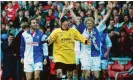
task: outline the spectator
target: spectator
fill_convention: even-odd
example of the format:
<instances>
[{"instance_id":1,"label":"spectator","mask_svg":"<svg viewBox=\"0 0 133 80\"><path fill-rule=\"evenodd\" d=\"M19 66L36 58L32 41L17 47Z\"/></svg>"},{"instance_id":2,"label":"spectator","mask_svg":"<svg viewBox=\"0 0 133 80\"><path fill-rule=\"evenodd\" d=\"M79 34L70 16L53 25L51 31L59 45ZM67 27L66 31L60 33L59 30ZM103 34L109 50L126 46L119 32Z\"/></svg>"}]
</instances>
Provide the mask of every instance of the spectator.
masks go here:
<instances>
[{"instance_id":1,"label":"spectator","mask_svg":"<svg viewBox=\"0 0 133 80\"><path fill-rule=\"evenodd\" d=\"M133 2L132 1L128 1L130 2L127 2L128 6L128 11L131 7L132 9L133 4L132 6Z\"/></svg>"},{"instance_id":2,"label":"spectator","mask_svg":"<svg viewBox=\"0 0 133 80\"><path fill-rule=\"evenodd\" d=\"M133 8L132 6L129 10L129 21L133 22Z\"/></svg>"},{"instance_id":3,"label":"spectator","mask_svg":"<svg viewBox=\"0 0 133 80\"><path fill-rule=\"evenodd\" d=\"M123 25L119 22L120 20L119 16L114 16L114 20L115 24L114 26L117 28L119 28Z\"/></svg>"},{"instance_id":4,"label":"spectator","mask_svg":"<svg viewBox=\"0 0 133 80\"><path fill-rule=\"evenodd\" d=\"M122 9L122 13L125 14L123 15L128 14L128 8L127 4L123 4Z\"/></svg>"},{"instance_id":5,"label":"spectator","mask_svg":"<svg viewBox=\"0 0 133 80\"><path fill-rule=\"evenodd\" d=\"M11 34L9 33L13 34L14 38L16 35L16 31L14 27L14 24L12 20L10 20L10 22L9 20L7 25L6 23L6 27L7 35Z\"/></svg>"},{"instance_id":6,"label":"spectator","mask_svg":"<svg viewBox=\"0 0 133 80\"><path fill-rule=\"evenodd\" d=\"M119 32L119 30L120 28L115 26L115 23L113 19L110 19L110 24L109 22L108 30L110 30L114 29L114 31Z\"/></svg>"},{"instance_id":7,"label":"spectator","mask_svg":"<svg viewBox=\"0 0 133 80\"><path fill-rule=\"evenodd\" d=\"M12 4L12 8L15 9L16 12L20 7L17 1L12 1L11 4ZM9 5L7 5L6 4L5 9L8 9L9 7Z\"/></svg>"},{"instance_id":8,"label":"spectator","mask_svg":"<svg viewBox=\"0 0 133 80\"><path fill-rule=\"evenodd\" d=\"M3 24L2 22L1 27L1 34L5 33L6 35L7 33L6 28L6 24Z\"/></svg>"},{"instance_id":9,"label":"spectator","mask_svg":"<svg viewBox=\"0 0 133 80\"><path fill-rule=\"evenodd\" d=\"M93 11L89 10L86 12L86 16L89 17L93 17L92 12Z\"/></svg>"},{"instance_id":10,"label":"spectator","mask_svg":"<svg viewBox=\"0 0 133 80\"><path fill-rule=\"evenodd\" d=\"M34 6L33 1L28 1L29 6L28 4L29 8L29 15L33 17L35 13L34 8Z\"/></svg>"},{"instance_id":11,"label":"spectator","mask_svg":"<svg viewBox=\"0 0 133 80\"><path fill-rule=\"evenodd\" d=\"M23 70L23 65L24 64L20 63L20 58L21 60L20 55L20 51L21 37L23 32L26 31L29 26L28 23L24 22L22 22L20 26L21 26L22 29L17 35L12 43L13 47L12 50L14 51L14 55L15 53L17 57L17 64L18 70L17 79L22 80L23 76L25 79L25 76Z\"/></svg>"},{"instance_id":12,"label":"spectator","mask_svg":"<svg viewBox=\"0 0 133 80\"><path fill-rule=\"evenodd\" d=\"M126 29L126 31L130 36L133 32L133 23L131 23L131 27L128 29Z\"/></svg>"},{"instance_id":13,"label":"spectator","mask_svg":"<svg viewBox=\"0 0 133 80\"><path fill-rule=\"evenodd\" d=\"M104 8L105 2L104 1L100 1L99 4L99 8L98 9L100 13L100 15L104 16L106 12L105 13L106 9L105 6Z\"/></svg>"},{"instance_id":14,"label":"spectator","mask_svg":"<svg viewBox=\"0 0 133 80\"><path fill-rule=\"evenodd\" d=\"M44 6L44 10L47 10L51 8L52 6L52 1L47 1L47 5Z\"/></svg>"},{"instance_id":15,"label":"spectator","mask_svg":"<svg viewBox=\"0 0 133 80\"><path fill-rule=\"evenodd\" d=\"M13 7L12 2L8 2L8 8L5 8L5 9L7 13L8 20L10 20L14 21L16 16L16 11Z\"/></svg>"},{"instance_id":16,"label":"spectator","mask_svg":"<svg viewBox=\"0 0 133 80\"><path fill-rule=\"evenodd\" d=\"M22 1L21 8L21 9L25 10L29 10L29 6L27 1Z\"/></svg>"},{"instance_id":17,"label":"spectator","mask_svg":"<svg viewBox=\"0 0 133 80\"><path fill-rule=\"evenodd\" d=\"M29 10L25 10L24 14L24 18L25 16L28 20L29 22L31 18L31 17L29 13Z\"/></svg>"},{"instance_id":18,"label":"spectator","mask_svg":"<svg viewBox=\"0 0 133 80\"><path fill-rule=\"evenodd\" d=\"M113 57L118 57L119 56L118 51L119 46L118 48L118 41L117 43L119 36L119 32L115 31L115 30L114 26L111 30L111 28L109 29L107 29L107 31L111 40L112 44L111 50L110 53L112 53L108 56Z\"/></svg>"},{"instance_id":19,"label":"spectator","mask_svg":"<svg viewBox=\"0 0 133 80\"><path fill-rule=\"evenodd\" d=\"M51 31L55 28L54 27L52 23L52 20L50 16L47 16L46 19L45 28L50 28L50 32Z\"/></svg>"},{"instance_id":20,"label":"spectator","mask_svg":"<svg viewBox=\"0 0 133 80\"><path fill-rule=\"evenodd\" d=\"M14 8L16 12L20 7L20 4L19 6L18 1L12 1L13 8Z\"/></svg>"},{"instance_id":21,"label":"spectator","mask_svg":"<svg viewBox=\"0 0 133 80\"><path fill-rule=\"evenodd\" d=\"M28 20L25 16L24 18L24 13L22 9L19 9L18 11L18 15L15 19L14 23L14 27L18 29L19 31L20 28L20 24L23 22L28 22Z\"/></svg>"},{"instance_id":22,"label":"spectator","mask_svg":"<svg viewBox=\"0 0 133 80\"><path fill-rule=\"evenodd\" d=\"M124 15L124 21L121 23L122 27L122 28L129 29L131 26L131 22L129 20L129 15Z\"/></svg>"},{"instance_id":23,"label":"spectator","mask_svg":"<svg viewBox=\"0 0 133 80\"><path fill-rule=\"evenodd\" d=\"M114 7L113 12L113 17L118 16L119 16L119 9L116 7Z\"/></svg>"},{"instance_id":24,"label":"spectator","mask_svg":"<svg viewBox=\"0 0 133 80\"><path fill-rule=\"evenodd\" d=\"M1 22L7 24L8 22L7 12L4 10L2 12L2 17Z\"/></svg>"},{"instance_id":25,"label":"spectator","mask_svg":"<svg viewBox=\"0 0 133 80\"><path fill-rule=\"evenodd\" d=\"M130 57L131 55L131 44L132 46L131 42L132 44L131 40L128 35L125 29L123 27L120 31L120 38L118 39L119 51L117 54L119 54L119 56L124 57Z\"/></svg>"},{"instance_id":26,"label":"spectator","mask_svg":"<svg viewBox=\"0 0 133 80\"><path fill-rule=\"evenodd\" d=\"M14 39L14 38L13 34L9 34L8 39L7 39L3 41L2 42L1 47L2 45L3 59L3 63L2 61L3 65L3 80L9 80L9 78L13 78L11 79L16 80L16 73L17 75L16 71L17 73L16 69L17 65L16 64L16 56L13 51L12 49L12 45L11 45Z\"/></svg>"}]
</instances>

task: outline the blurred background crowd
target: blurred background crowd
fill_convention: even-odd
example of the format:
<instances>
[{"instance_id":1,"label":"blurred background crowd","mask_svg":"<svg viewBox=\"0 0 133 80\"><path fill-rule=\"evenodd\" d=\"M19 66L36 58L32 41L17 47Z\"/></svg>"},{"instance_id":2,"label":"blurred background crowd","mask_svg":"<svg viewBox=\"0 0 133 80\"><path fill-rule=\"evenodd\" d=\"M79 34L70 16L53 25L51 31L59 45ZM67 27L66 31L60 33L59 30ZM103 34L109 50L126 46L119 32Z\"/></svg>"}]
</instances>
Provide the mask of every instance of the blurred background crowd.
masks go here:
<instances>
[{"instance_id":1,"label":"blurred background crowd","mask_svg":"<svg viewBox=\"0 0 133 80\"><path fill-rule=\"evenodd\" d=\"M15 40L17 35L21 32L21 30L25 28L21 23L26 22L30 22L31 17L32 18L36 18L38 21L38 26L37 28L43 32L48 35L56 28L59 28L60 26L59 21L61 14L62 11L64 7L68 7L70 2L68 1L1 1L1 37L2 45L1 50L3 55L2 57L2 61L5 60L9 59L9 55L13 57L9 60L17 59L19 60L19 52L12 52L11 48L9 47L7 50L7 45L8 46ZM112 46L110 54L109 58L110 57L132 57L133 51L133 1L113 1L113 7L112 12L110 17L106 23L106 28L105 30L109 35L112 42ZM98 8L98 21L100 22L103 18L107 12L107 1L74 1L74 8L73 10L79 20L82 24L81 26L85 27L84 22L84 21L86 17L94 17L94 13L91 8L93 5L97 10ZM78 26L71 16L70 12L68 11L66 14L67 17L69 17L70 23L70 27L74 26ZM49 48L49 56L52 56L52 45L50 45ZM14 45L19 45L19 38L18 41L13 44ZM13 50L19 50L18 47L14 47L15 49ZM15 63L15 60L14 61L14 62L9 61L9 63ZM5 41L8 41L8 43L2 43ZM28 28L28 25L25 26ZM81 30L82 32L82 27Z\"/></svg>"}]
</instances>

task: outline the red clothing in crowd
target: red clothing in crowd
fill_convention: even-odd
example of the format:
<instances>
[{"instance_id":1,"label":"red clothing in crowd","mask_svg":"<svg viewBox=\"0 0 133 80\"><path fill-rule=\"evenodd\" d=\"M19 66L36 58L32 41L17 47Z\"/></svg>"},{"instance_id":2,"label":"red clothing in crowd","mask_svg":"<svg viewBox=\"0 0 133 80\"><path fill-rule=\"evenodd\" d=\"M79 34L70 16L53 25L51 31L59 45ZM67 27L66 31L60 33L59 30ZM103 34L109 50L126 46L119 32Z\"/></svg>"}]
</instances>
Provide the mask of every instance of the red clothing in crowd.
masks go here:
<instances>
[{"instance_id":1,"label":"red clothing in crowd","mask_svg":"<svg viewBox=\"0 0 133 80\"><path fill-rule=\"evenodd\" d=\"M1 19L2 23L7 24L8 22L8 18L6 17L2 17Z\"/></svg>"},{"instance_id":2,"label":"red clothing in crowd","mask_svg":"<svg viewBox=\"0 0 133 80\"><path fill-rule=\"evenodd\" d=\"M6 9L7 13L8 20L10 20L14 21L16 16L16 10L12 8L13 9L8 9L10 8Z\"/></svg>"},{"instance_id":3,"label":"red clothing in crowd","mask_svg":"<svg viewBox=\"0 0 133 80\"><path fill-rule=\"evenodd\" d=\"M50 19L55 19L54 15L49 16L52 18Z\"/></svg>"},{"instance_id":4,"label":"red clothing in crowd","mask_svg":"<svg viewBox=\"0 0 133 80\"><path fill-rule=\"evenodd\" d=\"M92 1L88 1L88 4L92 4L94 2Z\"/></svg>"},{"instance_id":5,"label":"red clothing in crowd","mask_svg":"<svg viewBox=\"0 0 133 80\"><path fill-rule=\"evenodd\" d=\"M49 15L45 18L48 19L54 20L55 19L54 15L49 16L51 15Z\"/></svg>"},{"instance_id":6,"label":"red clothing in crowd","mask_svg":"<svg viewBox=\"0 0 133 80\"><path fill-rule=\"evenodd\" d=\"M133 28L128 29L127 24L123 25L122 28L124 28L128 34L132 33L133 32Z\"/></svg>"},{"instance_id":7,"label":"red clothing in crowd","mask_svg":"<svg viewBox=\"0 0 133 80\"><path fill-rule=\"evenodd\" d=\"M17 3L11 7L16 10L14 11L17 11L20 7L18 3ZM5 9L8 9L8 3L5 7Z\"/></svg>"},{"instance_id":8,"label":"red clothing in crowd","mask_svg":"<svg viewBox=\"0 0 133 80\"><path fill-rule=\"evenodd\" d=\"M44 10L47 10L51 8L51 6L50 5L46 5L45 7L44 5Z\"/></svg>"},{"instance_id":9,"label":"red clothing in crowd","mask_svg":"<svg viewBox=\"0 0 133 80\"><path fill-rule=\"evenodd\" d=\"M133 29L131 27L130 29L126 29L126 32L129 34L133 32Z\"/></svg>"}]
</instances>

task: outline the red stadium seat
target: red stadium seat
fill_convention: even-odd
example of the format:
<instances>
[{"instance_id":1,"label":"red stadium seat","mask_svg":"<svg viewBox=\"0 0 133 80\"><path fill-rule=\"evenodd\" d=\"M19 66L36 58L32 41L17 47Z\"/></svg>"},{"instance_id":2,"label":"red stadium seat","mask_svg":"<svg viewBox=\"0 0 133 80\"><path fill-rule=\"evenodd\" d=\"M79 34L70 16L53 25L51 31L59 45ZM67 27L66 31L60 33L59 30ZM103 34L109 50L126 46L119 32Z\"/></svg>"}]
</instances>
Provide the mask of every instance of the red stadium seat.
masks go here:
<instances>
[{"instance_id":1,"label":"red stadium seat","mask_svg":"<svg viewBox=\"0 0 133 80\"><path fill-rule=\"evenodd\" d=\"M129 62L125 65L124 66L124 71L129 71L132 66L131 61L127 61ZM126 74L122 74L123 78L127 78L130 77L129 73L124 73Z\"/></svg>"},{"instance_id":2,"label":"red stadium seat","mask_svg":"<svg viewBox=\"0 0 133 80\"><path fill-rule=\"evenodd\" d=\"M133 73L133 68L131 62L132 61L128 61L128 63L126 64L124 64L123 63L124 69L123 69L121 65L122 65L122 64L120 64L118 65L120 66L116 66L119 64L116 65L114 66L113 64L112 69L113 71L116 70L118 71L115 73L114 72L115 75L115 80L120 79L126 80L124 79L129 80L133 80L133 76L132 71ZM117 68L119 67L120 69ZM112 76L111 75L111 77L112 77ZM114 76L114 75L113 75L113 76Z\"/></svg>"},{"instance_id":3,"label":"red stadium seat","mask_svg":"<svg viewBox=\"0 0 133 80\"><path fill-rule=\"evenodd\" d=\"M110 71L112 67L112 64L109 64L108 67L108 71Z\"/></svg>"},{"instance_id":4,"label":"red stadium seat","mask_svg":"<svg viewBox=\"0 0 133 80\"><path fill-rule=\"evenodd\" d=\"M118 62L116 60L112 66L112 70L114 71L121 72L119 71L124 71L124 66L122 64L118 64Z\"/></svg>"},{"instance_id":5,"label":"red stadium seat","mask_svg":"<svg viewBox=\"0 0 133 80\"><path fill-rule=\"evenodd\" d=\"M124 70L127 71L132 67L131 61L128 61L128 64L124 65Z\"/></svg>"},{"instance_id":6,"label":"red stadium seat","mask_svg":"<svg viewBox=\"0 0 133 80\"><path fill-rule=\"evenodd\" d=\"M117 72L115 76L115 80L117 80L119 77L119 75L122 75L122 79L131 80L133 80L133 67L132 67L127 71Z\"/></svg>"},{"instance_id":7,"label":"red stadium seat","mask_svg":"<svg viewBox=\"0 0 133 80\"><path fill-rule=\"evenodd\" d=\"M124 70L124 65L120 64L119 65L117 61L114 61L114 64L110 65L108 65L108 74L109 78L114 79L117 72L125 71ZM118 78L122 78L122 75L118 75Z\"/></svg>"}]
</instances>

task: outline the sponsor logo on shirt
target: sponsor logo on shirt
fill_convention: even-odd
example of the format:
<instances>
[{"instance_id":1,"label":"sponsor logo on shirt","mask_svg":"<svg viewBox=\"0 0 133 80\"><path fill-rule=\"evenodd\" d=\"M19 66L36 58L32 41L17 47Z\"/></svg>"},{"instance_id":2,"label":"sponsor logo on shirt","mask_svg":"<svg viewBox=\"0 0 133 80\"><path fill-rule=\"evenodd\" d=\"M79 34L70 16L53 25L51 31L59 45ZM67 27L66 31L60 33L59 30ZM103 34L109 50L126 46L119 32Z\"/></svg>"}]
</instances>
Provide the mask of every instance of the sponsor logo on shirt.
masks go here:
<instances>
[{"instance_id":1,"label":"sponsor logo on shirt","mask_svg":"<svg viewBox=\"0 0 133 80\"><path fill-rule=\"evenodd\" d=\"M38 46L39 45L38 42L28 42L27 45L34 46Z\"/></svg>"},{"instance_id":2,"label":"sponsor logo on shirt","mask_svg":"<svg viewBox=\"0 0 133 80\"><path fill-rule=\"evenodd\" d=\"M26 39L29 39L29 37L26 37Z\"/></svg>"},{"instance_id":3,"label":"sponsor logo on shirt","mask_svg":"<svg viewBox=\"0 0 133 80\"><path fill-rule=\"evenodd\" d=\"M73 40L70 38L63 38L62 37L61 42L71 42Z\"/></svg>"}]
</instances>

